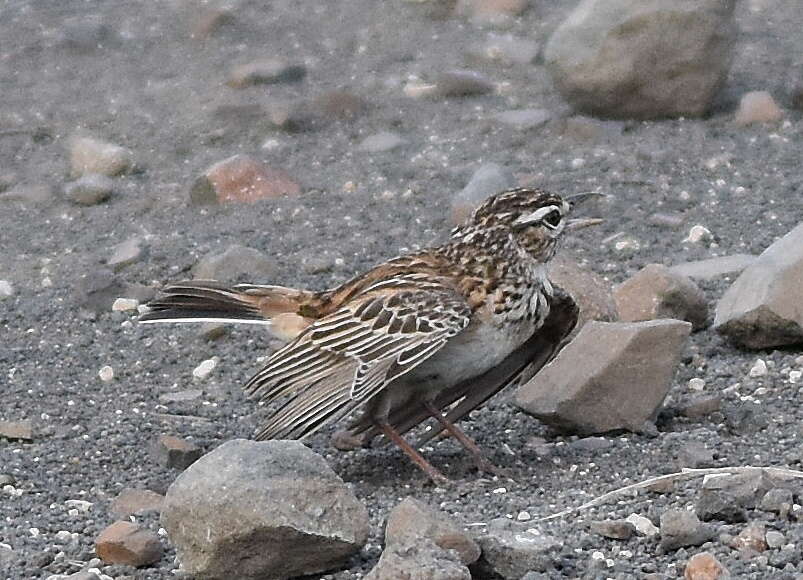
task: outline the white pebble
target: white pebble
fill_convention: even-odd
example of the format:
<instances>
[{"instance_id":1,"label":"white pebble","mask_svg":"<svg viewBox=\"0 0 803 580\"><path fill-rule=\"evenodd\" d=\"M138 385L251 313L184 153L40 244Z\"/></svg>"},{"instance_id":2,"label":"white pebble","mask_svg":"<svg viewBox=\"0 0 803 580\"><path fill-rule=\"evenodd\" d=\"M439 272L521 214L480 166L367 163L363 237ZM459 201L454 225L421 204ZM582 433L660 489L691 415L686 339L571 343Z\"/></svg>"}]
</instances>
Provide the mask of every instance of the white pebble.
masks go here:
<instances>
[{"instance_id":1,"label":"white pebble","mask_svg":"<svg viewBox=\"0 0 803 580\"><path fill-rule=\"evenodd\" d=\"M528 521L531 519L531 515L529 512L525 511L520 511L517 515L516 519L519 521Z\"/></svg>"},{"instance_id":2,"label":"white pebble","mask_svg":"<svg viewBox=\"0 0 803 580\"><path fill-rule=\"evenodd\" d=\"M117 298L112 305L112 311L119 312L123 312L128 311L137 310L139 306L139 301L135 299L125 298Z\"/></svg>"},{"instance_id":3,"label":"white pebble","mask_svg":"<svg viewBox=\"0 0 803 580\"><path fill-rule=\"evenodd\" d=\"M795 384L801 382L801 378L803 378L803 371L795 370L789 372L789 382L793 384Z\"/></svg>"},{"instance_id":4,"label":"white pebble","mask_svg":"<svg viewBox=\"0 0 803 580\"><path fill-rule=\"evenodd\" d=\"M573 169L577 169L582 168L585 164L585 159L583 158L573 158L570 164Z\"/></svg>"},{"instance_id":5,"label":"white pebble","mask_svg":"<svg viewBox=\"0 0 803 580\"><path fill-rule=\"evenodd\" d=\"M40 532L41 531L37 528L33 527L29 529L31 536L35 538L39 536Z\"/></svg>"},{"instance_id":6,"label":"white pebble","mask_svg":"<svg viewBox=\"0 0 803 580\"><path fill-rule=\"evenodd\" d=\"M73 538L73 533L65 530L61 530L55 534L55 540L61 543L66 543L70 542ZM74 536L77 537L77 534Z\"/></svg>"},{"instance_id":7,"label":"white pebble","mask_svg":"<svg viewBox=\"0 0 803 580\"><path fill-rule=\"evenodd\" d=\"M700 378L691 378L688 383L688 389L695 391L702 391L705 386L705 381Z\"/></svg>"},{"instance_id":8,"label":"white pebble","mask_svg":"<svg viewBox=\"0 0 803 580\"><path fill-rule=\"evenodd\" d=\"M688 235L682 242L698 243L709 240L712 238L710 230L703 226L698 224L693 226L690 230Z\"/></svg>"},{"instance_id":9,"label":"white pebble","mask_svg":"<svg viewBox=\"0 0 803 580\"><path fill-rule=\"evenodd\" d=\"M645 536L653 536L659 533L659 529L652 523L652 521L645 517L634 513L627 517L626 521L634 525L636 531Z\"/></svg>"},{"instance_id":10,"label":"white pebble","mask_svg":"<svg viewBox=\"0 0 803 580\"><path fill-rule=\"evenodd\" d=\"M213 357L213 358L202 361L192 372L193 376L198 379L202 380L208 378L217 365L218 362L217 357Z\"/></svg>"},{"instance_id":11,"label":"white pebble","mask_svg":"<svg viewBox=\"0 0 803 580\"><path fill-rule=\"evenodd\" d=\"M497 494L503 494L507 492L507 489L504 487L500 487L493 490L492 489L492 493Z\"/></svg>"},{"instance_id":12,"label":"white pebble","mask_svg":"<svg viewBox=\"0 0 803 580\"><path fill-rule=\"evenodd\" d=\"M71 499L64 502L67 507L79 509L82 512L88 512L94 503L85 500L81 500Z\"/></svg>"},{"instance_id":13,"label":"white pebble","mask_svg":"<svg viewBox=\"0 0 803 580\"><path fill-rule=\"evenodd\" d=\"M605 559L605 554L599 551L594 551L591 555L592 560L601 561Z\"/></svg>"},{"instance_id":14,"label":"white pebble","mask_svg":"<svg viewBox=\"0 0 803 580\"><path fill-rule=\"evenodd\" d=\"M767 365L763 359L757 359L752 367L749 372L749 376L754 378L766 376L768 372Z\"/></svg>"},{"instance_id":15,"label":"white pebble","mask_svg":"<svg viewBox=\"0 0 803 580\"><path fill-rule=\"evenodd\" d=\"M14 295L15 291L11 283L5 280L0 280L0 300L10 297Z\"/></svg>"},{"instance_id":16,"label":"white pebble","mask_svg":"<svg viewBox=\"0 0 803 580\"><path fill-rule=\"evenodd\" d=\"M111 382L114 378L114 370L110 365L105 365L99 370L98 375L103 382Z\"/></svg>"}]
</instances>

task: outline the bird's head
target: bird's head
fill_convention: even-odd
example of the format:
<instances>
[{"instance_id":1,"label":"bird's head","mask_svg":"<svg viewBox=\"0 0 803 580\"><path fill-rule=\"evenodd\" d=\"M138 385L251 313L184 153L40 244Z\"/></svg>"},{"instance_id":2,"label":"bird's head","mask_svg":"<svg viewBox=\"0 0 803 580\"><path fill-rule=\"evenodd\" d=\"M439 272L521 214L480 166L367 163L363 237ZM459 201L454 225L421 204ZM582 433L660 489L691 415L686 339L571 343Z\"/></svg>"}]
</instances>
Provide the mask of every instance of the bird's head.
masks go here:
<instances>
[{"instance_id":1,"label":"bird's head","mask_svg":"<svg viewBox=\"0 0 803 580\"><path fill-rule=\"evenodd\" d=\"M578 203L590 197L603 195L595 193L582 193L564 197L538 189L520 188L502 192L489 198L475 210L464 226L457 229L504 232L510 235L519 247L540 261L547 261L553 256L560 238L566 231L601 223L600 219L570 218L571 213Z\"/></svg>"}]
</instances>

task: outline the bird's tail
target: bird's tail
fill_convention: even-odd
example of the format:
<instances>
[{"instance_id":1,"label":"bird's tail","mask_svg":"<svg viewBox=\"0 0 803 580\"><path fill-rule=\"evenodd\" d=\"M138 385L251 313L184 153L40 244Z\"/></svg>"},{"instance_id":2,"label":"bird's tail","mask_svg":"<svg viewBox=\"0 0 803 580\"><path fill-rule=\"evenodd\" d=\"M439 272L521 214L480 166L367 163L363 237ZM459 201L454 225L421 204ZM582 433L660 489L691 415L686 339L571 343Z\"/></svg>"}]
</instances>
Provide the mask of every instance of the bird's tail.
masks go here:
<instances>
[{"instance_id":1,"label":"bird's tail","mask_svg":"<svg viewBox=\"0 0 803 580\"><path fill-rule=\"evenodd\" d=\"M272 333L286 341L294 338L315 319L300 313L304 311L307 315L311 309L303 307L315 298L316 293L279 286L253 285L242 284L231 286L213 280L190 280L166 286L162 291L162 295L146 305L148 310L138 318L141 323L164 322L219 322L261 324L269 325Z\"/></svg>"}]
</instances>

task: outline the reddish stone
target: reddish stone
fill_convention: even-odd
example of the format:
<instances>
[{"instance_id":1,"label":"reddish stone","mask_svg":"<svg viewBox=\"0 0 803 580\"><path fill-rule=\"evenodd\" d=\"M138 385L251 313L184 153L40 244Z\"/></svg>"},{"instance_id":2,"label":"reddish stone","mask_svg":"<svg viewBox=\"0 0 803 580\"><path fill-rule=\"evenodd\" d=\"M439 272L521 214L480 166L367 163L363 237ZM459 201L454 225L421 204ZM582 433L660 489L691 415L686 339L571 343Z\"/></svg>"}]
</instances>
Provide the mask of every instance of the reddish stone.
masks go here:
<instances>
[{"instance_id":1,"label":"reddish stone","mask_svg":"<svg viewBox=\"0 0 803 580\"><path fill-rule=\"evenodd\" d=\"M150 512L160 512L164 498L164 496L150 490L142 489L124 488L111 504L110 510L116 517L126 517L130 515L140 515Z\"/></svg>"},{"instance_id":2,"label":"reddish stone","mask_svg":"<svg viewBox=\"0 0 803 580\"><path fill-rule=\"evenodd\" d=\"M693 556L687 563L684 573L685 580L723 580L730 577L728 570L711 554L707 552L703 552Z\"/></svg>"},{"instance_id":3,"label":"reddish stone","mask_svg":"<svg viewBox=\"0 0 803 580\"><path fill-rule=\"evenodd\" d=\"M137 567L153 564L162 558L163 548L156 534L133 523L124 521L118 521L105 528L97 538L95 549L97 555L105 562L109 564L122 564Z\"/></svg>"},{"instance_id":4,"label":"reddish stone","mask_svg":"<svg viewBox=\"0 0 803 580\"><path fill-rule=\"evenodd\" d=\"M274 198L284 195L298 195L301 191L300 186L284 171L266 166L247 155L236 155L213 165L196 181L191 190L190 197L192 202L198 204L238 202L252 202L265 198Z\"/></svg>"}]
</instances>

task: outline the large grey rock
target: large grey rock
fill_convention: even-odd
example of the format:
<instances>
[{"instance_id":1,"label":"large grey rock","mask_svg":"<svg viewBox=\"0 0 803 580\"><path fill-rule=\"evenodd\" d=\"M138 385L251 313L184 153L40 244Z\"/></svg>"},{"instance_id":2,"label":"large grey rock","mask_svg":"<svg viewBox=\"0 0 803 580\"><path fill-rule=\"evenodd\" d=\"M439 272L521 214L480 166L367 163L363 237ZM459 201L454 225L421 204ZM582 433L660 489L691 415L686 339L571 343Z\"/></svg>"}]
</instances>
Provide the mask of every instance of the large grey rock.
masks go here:
<instances>
[{"instance_id":1,"label":"large grey rock","mask_svg":"<svg viewBox=\"0 0 803 580\"><path fill-rule=\"evenodd\" d=\"M677 0L673 2L662 0L583 0L553 34L545 49L545 61L561 94L579 111L606 117L643 119L704 114L710 107L714 96L726 80L732 56L732 47L735 30L733 16L735 0Z\"/></svg>"},{"instance_id":2,"label":"large grey rock","mask_svg":"<svg viewBox=\"0 0 803 580\"><path fill-rule=\"evenodd\" d=\"M461 223L470 215L472 211L489 197L494 194L514 186L517 182L510 171L495 163L486 163L477 169L464 189L455 195L452 201L452 223L457 224Z\"/></svg>"},{"instance_id":3,"label":"large grey rock","mask_svg":"<svg viewBox=\"0 0 803 580\"><path fill-rule=\"evenodd\" d=\"M681 263L670 267L671 272L694 279L707 280L711 280L728 275L740 273L755 261L756 256L747 254L734 254L732 255L716 257L703 260Z\"/></svg>"},{"instance_id":4,"label":"large grey rock","mask_svg":"<svg viewBox=\"0 0 803 580\"><path fill-rule=\"evenodd\" d=\"M529 525L515 522L506 518L499 518L489 522L486 534L476 538L482 549L482 555L477 565L480 578L500 576L507 580L518 580L530 571L541 572L551 569L559 555L562 544L557 538L543 533Z\"/></svg>"},{"instance_id":5,"label":"large grey rock","mask_svg":"<svg viewBox=\"0 0 803 580\"><path fill-rule=\"evenodd\" d=\"M702 329L706 324L708 317L708 304L702 290L688 278L672 271L665 266L658 264L650 264L614 289L614 296L621 321L638 321L671 318L690 322L695 330Z\"/></svg>"},{"instance_id":6,"label":"large grey rock","mask_svg":"<svg viewBox=\"0 0 803 580\"><path fill-rule=\"evenodd\" d=\"M691 324L681 321L666 319L662 320L631 323L608 323L593 321L587 322L572 342L565 347L552 362L518 390L515 401L520 408L547 423L568 431L585 435L619 429L640 431L646 422L654 418L670 387L675 370L691 330Z\"/></svg>"},{"instance_id":7,"label":"large grey rock","mask_svg":"<svg viewBox=\"0 0 803 580\"><path fill-rule=\"evenodd\" d=\"M275 263L264 254L258 250L239 245L232 245L223 252L209 254L201 259L193 268L193 276L198 279L210 279L228 282L233 282L247 278L252 280L269 279L275 272Z\"/></svg>"},{"instance_id":8,"label":"large grey rock","mask_svg":"<svg viewBox=\"0 0 803 580\"><path fill-rule=\"evenodd\" d=\"M385 541L386 547L418 543L421 538L426 538L431 540L439 547L444 550L454 550L458 555L462 563L467 565L476 561L480 555L480 548L449 516L409 496L393 509L388 517L385 533Z\"/></svg>"},{"instance_id":9,"label":"large grey rock","mask_svg":"<svg viewBox=\"0 0 803 580\"><path fill-rule=\"evenodd\" d=\"M386 547L382 554L378 563L364 579L369 580L471 580L472 576L467 567L462 563L454 552L444 550L438 546L430 538L419 538L414 542L408 542Z\"/></svg>"},{"instance_id":10,"label":"large grey rock","mask_svg":"<svg viewBox=\"0 0 803 580\"><path fill-rule=\"evenodd\" d=\"M297 441L279 441L259 442L233 439L197 461L179 476L168 489L162 510L161 522L177 552L183 570L199 578L218 579L268 580L321 572L341 564L365 544L368 533L368 511L321 457Z\"/></svg>"},{"instance_id":11,"label":"large grey rock","mask_svg":"<svg viewBox=\"0 0 803 580\"><path fill-rule=\"evenodd\" d=\"M803 256L803 222L790 232L767 248L739 277L725 293L717 305L714 323L714 328L736 343L749 348L766 348L799 343L803 342Z\"/></svg>"}]
</instances>

